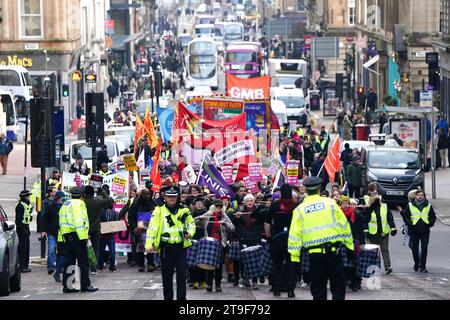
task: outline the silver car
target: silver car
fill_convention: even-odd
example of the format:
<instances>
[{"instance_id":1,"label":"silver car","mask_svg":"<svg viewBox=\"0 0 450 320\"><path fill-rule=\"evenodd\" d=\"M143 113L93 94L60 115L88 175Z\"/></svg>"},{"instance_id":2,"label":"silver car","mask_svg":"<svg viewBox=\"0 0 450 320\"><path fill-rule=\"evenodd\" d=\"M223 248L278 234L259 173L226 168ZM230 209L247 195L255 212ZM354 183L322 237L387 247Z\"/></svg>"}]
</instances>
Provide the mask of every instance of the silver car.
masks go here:
<instances>
[{"instance_id":1,"label":"silver car","mask_svg":"<svg viewBox=\"0 0 450 320\"><path fill-rule=\"evenodd\" d=\"M21 274L19 266L18 247L18 238L16 234L16 227L14 223L10 222L3 208L0 205L0 296L8 296L10 292L19 292L21 289Z\"/></svg>"}]
</instances>

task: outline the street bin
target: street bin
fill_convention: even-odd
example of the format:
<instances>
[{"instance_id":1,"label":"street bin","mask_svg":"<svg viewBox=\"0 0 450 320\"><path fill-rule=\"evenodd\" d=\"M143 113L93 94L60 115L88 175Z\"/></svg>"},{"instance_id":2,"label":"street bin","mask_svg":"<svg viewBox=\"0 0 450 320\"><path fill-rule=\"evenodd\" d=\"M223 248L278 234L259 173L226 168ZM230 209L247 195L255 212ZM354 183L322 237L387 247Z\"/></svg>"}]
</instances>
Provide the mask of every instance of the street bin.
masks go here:
<instances>
[{"instance_id":1,"label":"street bin","mask_svg":"<svg viewBox=\"0 0 450 320\"><path fill-rule=\"evenodd\" d=\"M359 124L354 127L356 127L357 139L359 141L367 141L369 140L369 136L370 126L366 124Z\"/></svg>"}]
</instances>

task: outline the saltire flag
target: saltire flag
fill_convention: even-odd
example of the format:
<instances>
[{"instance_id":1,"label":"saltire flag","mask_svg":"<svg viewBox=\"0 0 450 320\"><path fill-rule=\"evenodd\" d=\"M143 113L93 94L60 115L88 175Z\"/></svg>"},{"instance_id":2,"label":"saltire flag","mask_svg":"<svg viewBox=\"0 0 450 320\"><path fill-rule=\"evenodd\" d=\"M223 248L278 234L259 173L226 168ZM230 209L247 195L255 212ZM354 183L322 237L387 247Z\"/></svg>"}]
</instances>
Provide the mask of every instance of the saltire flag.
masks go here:
<instances>
[{"instance_id":1,"label":"saltire flag","mask_svg":"<svg viewBox=\"0 0 450 320\"><path fill-rule=\"evenodd\" d=\"M198 174L196 184L202 186L208 186L209 190L213 193L219 198L227 195L231 197L234 195L232 191L229 187L222 175L213 164L210 163L210 157L205 156L202 163L200 170Z\"/></svg>"},{"instance_id":2,"label":"saltire flag","mask_svg":"<svg viewBox=\"0 0 450 320\"><path fill-rule=\"evenodd\" d=\"M340 140L341 139L337 138L334 143L324 162L324 167L328 175L331 182L334 183L335 179L335 173L340 172L341 166L340 159L340 155L339 151L340 147Z\"/></svg>"}]
</instances>

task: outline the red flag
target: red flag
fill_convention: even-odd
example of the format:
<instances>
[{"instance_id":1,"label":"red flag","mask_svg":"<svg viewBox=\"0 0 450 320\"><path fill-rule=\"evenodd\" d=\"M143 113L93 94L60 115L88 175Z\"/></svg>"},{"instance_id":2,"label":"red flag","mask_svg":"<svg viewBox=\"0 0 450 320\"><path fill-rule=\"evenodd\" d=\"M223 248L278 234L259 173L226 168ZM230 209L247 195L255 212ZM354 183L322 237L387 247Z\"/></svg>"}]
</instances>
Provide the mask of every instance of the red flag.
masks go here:
<instances>
[{"instance_id":1,"label":"red flag","mask_svg":"<svg viewBox=\"0 0 450 320\"><path fill-rule=\"evenodd\" d=\"M159 139L155 154L153 158L153 164L150 176L150 179L153 181L153 185L152 190L155 192L160 192L158 191L162 188L162 184L161 177L159 167L160 151L161 153L162 144L161 139Z\"/></svg>"},{"instance_id":2,"label":"red flag","mask_svg":"<svg viewBox=\"0 0 450 320\"><path fill-rule=\"evenodd\" d=\"M340 172L340 152L339 154L340 146L340 140L341 139L337 138L334 143L331 149L326 158L324 163L324 167L328 174L329 178L332 183L334 183L335 177L336 172Z\"/></svg>"}]
</instances>

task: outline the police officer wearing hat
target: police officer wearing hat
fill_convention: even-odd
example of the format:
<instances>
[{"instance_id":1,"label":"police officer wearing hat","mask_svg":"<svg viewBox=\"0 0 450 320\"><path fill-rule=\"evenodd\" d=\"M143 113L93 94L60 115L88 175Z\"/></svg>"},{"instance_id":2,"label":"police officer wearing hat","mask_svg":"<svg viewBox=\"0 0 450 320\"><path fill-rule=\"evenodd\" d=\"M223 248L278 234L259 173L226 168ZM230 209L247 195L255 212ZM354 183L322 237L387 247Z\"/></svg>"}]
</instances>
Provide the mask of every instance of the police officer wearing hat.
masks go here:
<instances>
[{"instance_id":1,"label":"police officer wearing hat","mask_svg":"<svg viewBox=\"0 0 450 320\"><path fill-rule=\"evenodd\" d=\"M76 271L72 269L76 264L77 260L80 271L81 289L82 292L96 292L98 289L91 286L89 275L89 268L87 248L87 244L89 236L89 219L85 203L82 199L84 193L83 189L75 187L70 190L72 199L65 202L59 212L59 224L60 232L64 240L64 256L65 260L63 270L63 293L74 293L79 291L73 288L69 277Z\"/></svg>"},{"instance_id":2,"label":"police officer wearing hat","mask_svg":"<svg viewBox=\"0 0 450 320\"><path fill-rule=\"evenodd\" d=\"M29 262L30 240L30 231L29 224L32 219L31 215L32 209L30 199L31 192L27 190L23 190L19 195L20 199L15 208L15 212L16 216L15 220L19 242L18 246L19 262L22 273L32 272L29 268Z\"/></svg>"},{"instance_id":3,"label":"police officer wearing hat","mask_svg":"<svg viewBox=\"0 0 450 320\"><path fill-rule=\"evenodd\" d=\"M308 195L298 207L294 210L288 240L288 250L291 256L292 262L300 262L300 251L302 248L308 252L310 256L310 270L311 282L310 289L314 300L327 300L327 282L330 281L330 286L333 298L333 300L345 300L346 283L344 271L341 261L341 248L345 246L350 259L353 255L354 247L350 226L346 217L336 202L332 199L320 197L320 188L323 181L321 178L313 177L303 181Z\"/></svg>"},{"instance_id":4,"label":"police officer wearing hat","mask_svg":"<svg viewBox=\"0 0 450 320\"><path fill-rule=\"evenodd\" d=\"M180 203L180 192L179 187L171 187L166 189L164 193L165 204L161 206L156 207L153 213L147 233L146 252L152 252L159 251L161 259L161 267L163 282L164 300L173 300L174 296L173 287L173 276L174 270L176 267L177 296L177 300L186 300L186 282L187 270L186 249L192 245L190 239L195 235L195 224L189 209Z\"/></svg>"}]
</instances>

